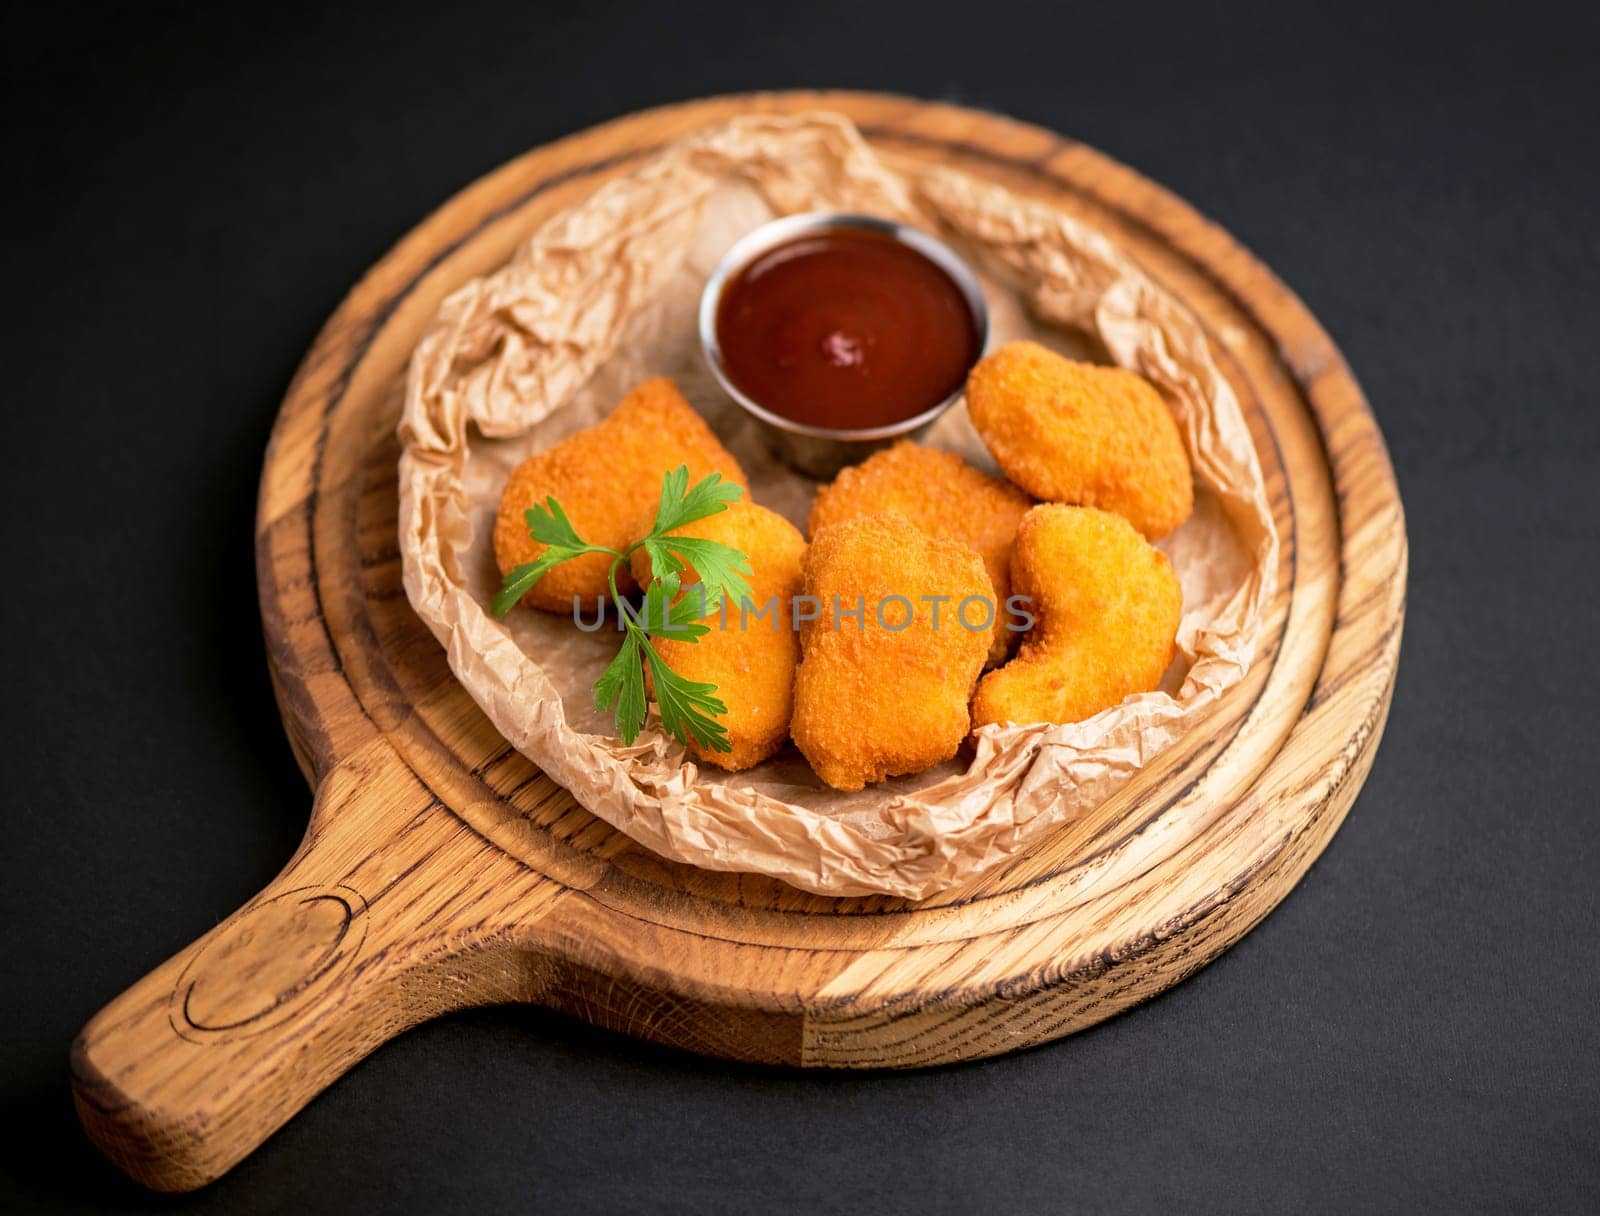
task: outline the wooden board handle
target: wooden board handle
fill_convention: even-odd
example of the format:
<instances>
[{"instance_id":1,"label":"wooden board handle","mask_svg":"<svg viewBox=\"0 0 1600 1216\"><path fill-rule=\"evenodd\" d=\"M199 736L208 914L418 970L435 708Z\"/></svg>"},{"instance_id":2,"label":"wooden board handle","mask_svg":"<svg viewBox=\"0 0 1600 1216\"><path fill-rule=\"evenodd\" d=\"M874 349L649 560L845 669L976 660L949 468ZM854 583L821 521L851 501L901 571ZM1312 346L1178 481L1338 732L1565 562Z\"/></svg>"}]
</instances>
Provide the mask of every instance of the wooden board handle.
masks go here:
<instances>
[{"instance_id":1,"label":"wooden board handle","mask_svg":"<svg viewBox=\"0 0 1600 1216\"><path fill-rule=\"evenodd\" d=\"M504 872L508 861L442 808L384 748L389 759L339 765L320 783L306 840L277 879L241 910L133 986L90 1021L72 1047L72 1084L80 1119L95 1144L135 1179L158 1190L187 1190L219 1177L360 1058L401 1030L428 1017L492 999L526 999L531 978L511 950L486 950L500 938L495 925L471 919L469 893L519 878Z\"/></svg>"}]
</instances>

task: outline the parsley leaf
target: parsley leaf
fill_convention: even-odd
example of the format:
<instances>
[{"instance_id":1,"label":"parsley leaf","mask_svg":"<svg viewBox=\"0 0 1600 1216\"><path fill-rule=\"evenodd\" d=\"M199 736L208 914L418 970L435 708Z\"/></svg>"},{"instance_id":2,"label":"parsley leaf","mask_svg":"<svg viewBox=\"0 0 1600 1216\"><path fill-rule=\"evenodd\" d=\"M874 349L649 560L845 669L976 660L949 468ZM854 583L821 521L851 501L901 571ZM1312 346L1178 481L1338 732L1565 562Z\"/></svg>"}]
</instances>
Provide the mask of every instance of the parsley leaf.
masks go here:
<instances>
[{"instance_id":1,"label":"parsley leaf","mask_svg":"<svg viewBox=\"0 0 1600 1216\"><path fill-rule=\"evenodd\" d=\"M641 543L651 558L652 568L682 575L691 568L705 589L706 613L714 611L718 603L726 602L736 605L753 593L747 578L754 573L743 551L723 543L699 537L670 536L663 538L648 538Z\"/></svg>"},{"instance_id":2,"label":"parsley leaf","mask_svg":"<svg viewBox=\"0 0 1600 1216\"><path fill-rule=\"evenodd\" d=\"M581 539L557 500L551 495L543 504L525 511L524 516L530 537L548 547L534 561L517 565L505 578L492 603L491 612L500 619L553 567L571 559L589 553L605 553L617 558L621 556L613 549L588 544Z\"/></svg>"},{"instance_id":3,"label":"parsley leaf","mask_svg":"<svg viewBox=\"0 0 1600 1216\"><path fill-rule=\"evenodd\" d=\"M534 539L549 546L576 549L590 549L577 534L572 524L557 500L552 496L547 496L545 503L525 511L524 516L529 534Z\"/></svg>"},{"instance_id":4,"label":"parsley leaf","mask_svg":"<svg viewBox=\"0 0 1600 1216\"><path fill-rule=\"evenodd\" d=\"M493 599L491 610L494 617L503 618L510 610L550 569L578 554L552 547L548 549L534 561L518 565L504 577L502 586Z\"/></svg>"},{"instance_id":5,"label":"parsley leaf","mask_svg":"<svg viewBox=\"0 0 1600 1216\"><path fill-rule=\"evenodd\" d=\"M701 618L716 610L716 604L704 586L694 585L680 592L680 577L673 572L653 580L645 591L640 614L640 628L650 636L683 641L693 641L710 631L709 626L699 623Z\"/></svg>"},{"instance_id":6,"label":"parsley leaf","mask_svg":"<svg viewBox=\"0 0 1600 1216\"><path fill-rule=\"evenodd\" d=\"M615 706L614 719L620 736L631 745L646 718L646 703L644 683L640 674L641 634L630 627L625 636L622 647L594 685L596 708L602 712Z\"/></svg>"},{"instance_id":7,"label":"parsley leaf","mask_svg":"<svg viewBox=\"0 0 1600 1216\"><path fill-rule=\"evenodd\" d=\"M744 493L743 488L722 478L721 474L714 472L690 488L687 466L681 465L664 476L660 504L651 536L660 537L684 525L723 511Z\"/></svg>"},{"instance_id":8,"label":"parsley leaf","mask_svg":"<svg viewBox=\"0 0 1600 1216\"><path fill-rule=\"evenodd\" d=\"M715 696L717 685L689 680L675 673L652 648L647 646L644 653L664 729L682 741L693 740L708 750L719 751L731 750L726 730L715 718L728 712L726 705Z\"/></svg>"},{"instance_id":9,"label":"parsley leaf","mask_svg":"<svg viewBox=\"0 0 1600 1216\"><path fill-rule=\"evenodd\" d=\"M673 671L652 645L652 637L693 643L711 630L703 621L728 600L741 601L752 593L747 578L753 573L746 555L732 546L700 538L667 536L672 530L723 511L743 494L743 488L714 473L690 487L687 466L681 465L663 476L660 504L652 531L623 551L584 542L554 496L523 513L530 537L547 547L535 560L515 567L505 577L491 608L501 618L553 567L587 553L611 555L610 592L625 627L622 647L593 686L598 710L612 710L619 735L631 745L647 717L646 668L664 729L681 742L694 742L708 750L729 750L727 730L716 719L728 712L714 684L689 680ZM643 548L650 560L652 576L639 609L634 611L616 591L616 573L635 549ZM684 588L682 579L691 569L700 581Z\"/></svg>"}]
</instances>

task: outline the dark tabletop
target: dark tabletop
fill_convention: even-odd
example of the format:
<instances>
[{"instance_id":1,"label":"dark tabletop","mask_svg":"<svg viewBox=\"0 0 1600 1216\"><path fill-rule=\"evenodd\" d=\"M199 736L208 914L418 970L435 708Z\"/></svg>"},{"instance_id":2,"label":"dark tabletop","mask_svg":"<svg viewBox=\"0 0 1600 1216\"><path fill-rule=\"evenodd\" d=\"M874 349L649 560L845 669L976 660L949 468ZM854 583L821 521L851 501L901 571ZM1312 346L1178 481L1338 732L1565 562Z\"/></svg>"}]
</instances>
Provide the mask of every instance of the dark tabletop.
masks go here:
<instances>
[{"instance_id":1,"label":"dark tabletop","mask_svg":"<svg viewBox=\"0 0 1600 1216\"><path fill-rule=\"evenodd\" d=\"M219 1211L656 1210L668 1211L1600 1209L1600 940L1595 657L1600 378L1600 21L1526 2L1480 17L1458 6L1056 4L1037 12L833 2L644 8L524 2L225 17L158 6L105 23L84 6L47 7L42 30L7 30L3 528L3 962L6 1206ZM363 1062L217 1186L176 1201L144 1194L98 1158L76 1128L65 1079L68 1042L95 1009L260 889L295 847L309 804L270 697L255 606L251 519L264 440L296 362L349 285L414 223L463 184L527 148L636 107L716 92L796 85L878 88L996 109L1089 142L1167 185L1230 230L1300 294L1346 352L1389 439L1411 530L1410 602L1392 719L1367 786L1336 839L1278 911L1223 958L1159 999L1080 1036L1006 1059L911 1075L809 1075L708 1061L624 1039L533 1008L481 1011L423 1026Z\"/></svg>"}]
</instances>

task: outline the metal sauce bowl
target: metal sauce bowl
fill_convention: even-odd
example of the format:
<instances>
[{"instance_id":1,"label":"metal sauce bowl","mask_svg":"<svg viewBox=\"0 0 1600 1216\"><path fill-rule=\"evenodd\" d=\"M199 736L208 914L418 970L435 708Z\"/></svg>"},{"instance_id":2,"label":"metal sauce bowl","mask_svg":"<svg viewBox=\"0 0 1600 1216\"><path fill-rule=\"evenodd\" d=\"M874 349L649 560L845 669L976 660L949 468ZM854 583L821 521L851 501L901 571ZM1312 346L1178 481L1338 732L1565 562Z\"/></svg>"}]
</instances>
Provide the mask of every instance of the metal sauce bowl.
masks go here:
<instances>
[{"instance_id":1,"label":"metal sauce bowl","mask_svg":"<svg viewBox=\"0 0 1600 1216\"><path fill-rule=\"evenodd\" d=\"M717 320L725 286L745 267L768 250L806 235L843 229L866 230L885 235L923 255L950 276L969 306L977 338L977 353L980 358L988 345L989 325L987 302L974 272L947 244L917 228L877 217L839 212L812 212L770 221L745 235L730 248L707 281L701 296L698 318L699 336L705 359L722 389L758 422L769 447L785 464L816 479L827 480L844 468L901 439L916 439L962 396L964 387L917 415L891 425L860 429L824 428L797 422L771 411L745 394L727 373L719 346Z\"/></svg>"}]
</instances>

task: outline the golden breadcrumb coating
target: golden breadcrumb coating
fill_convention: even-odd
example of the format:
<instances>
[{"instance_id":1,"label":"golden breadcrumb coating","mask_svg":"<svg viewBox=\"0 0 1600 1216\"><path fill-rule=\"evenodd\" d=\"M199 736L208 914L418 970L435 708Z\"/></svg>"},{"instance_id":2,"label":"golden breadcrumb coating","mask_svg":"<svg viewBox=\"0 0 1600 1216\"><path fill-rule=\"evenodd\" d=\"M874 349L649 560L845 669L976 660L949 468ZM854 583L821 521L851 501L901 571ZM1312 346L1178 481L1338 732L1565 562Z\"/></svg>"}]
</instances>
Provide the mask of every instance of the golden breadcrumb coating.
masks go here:
<instances>
[{"instance_id":1,"label":"golden breadcrumb coating","mask_svg":"<svg viewBox=\"0 0 1600 1216\"><path fill-rule=\"evenodd\" d=\"M1153 547L1120 515L1090 508L1048 504L1031 509L1019 528L1011 565L1015 591L1030 598L1035 624L1013 661L983 677L972 705L973 729L992 723L1074 723L1120 703L1127 696L1156 689L1173 656L1182 607L1181 589L1167 557Z\"/></svg>"},{"instance_id":2,"label":"golden breadcrumb coating","mask_svg":"<svg viewBox=\"0 0 1600 1216\"><path fill-rule=\"evenodd\" d=\"M1017 341L1005 345L979 362L969 376L966 399L972 423L1007 477L1040 500L1101 508L1126 517L1148 540L1163 537L1186 520L1194 507L1192 474L1179 429L1157 390L1143 378L1125 369L1073 362L1033 342Z\"/></svg>"},{"instance_id":3,"label":"golden breadcrumb coating","mask_svg":"<svg viewBox=\"0 0 1600 1216\"><path fill-rule=\"evenodd\" d=\"M783 517L744 498L724 511L676 529L671 535L698 537L725 543L745 553L751 566L749 608L733 604L702 619L712 630L693 642L656 638L652 643L669 668L687 679L713 683L728 711L718 719L727 731L730 751L707 751L691 740L687 748L697 759L732 772L749 768L777 752L788 738L793 701L794 674L800 652L789 605L801 586L801 563L807 545L798 530ZM650 582L649 558L641 549L632 555L633 572L642 587ZM691 567L684 575L685 582L699 582Z\"/></svg>"},{"instance_id":4,"label":"golden breadcrumb coating","mask_svg":"<svg viewBox=\"0 0 1600 1216\"><path fill-rule=\"evenodd\" d=\"M968 701L988 651L988 631L965 628L958 619L959 604L969 597L994 597L981 557L965 544L923 532L902 515L890 513L848 520L818 530L804 562L804 594L815 600L819 618L800 624L801 661L796 673L792 738L818 775L833 788L850 791L887 777L918 772L954 756L969 729ZM842 610L863 609L861 628L853 618L834 615L835 596ZM922 597L948 597L942 604Z\"/></svg>"},{"instance_id":5,"label":"golden breadcrumb coating","mask_svg":"<svg viewBox=\"0 0 1600 1216\"><path fill-rule=\"evenodd\" d=\"M535 560L546 547L529 536L523 512L554 495L585 542L622 550L650 530L660 498L663 475L683 464L688 466L691 485L715 471L745 488L746 475L668 378L655 378L638 385L603 421L529 457L510 474L503 492L494 530L494 552L502 576L520 564ZM523 598L524 604L550 612L572 613L574 597L581 597L592 613L594 597L609 597L607 576L612 558L603 554L588 554L552 568ZM632 576L625 567L618 572L618 590L624 593L633 589Z\"/></svg>"},{"instance_id":6,"label":"golden breadcrumb coating","mask_svg":"<svg viewBox=\"0 0 1600 1216\"><path fill-rule=\"evenodd\" d=\"M996 596L995 621L1004 621L1004 603L1010 592L1009 561L1017 526L1032 505L1032 499L1014 485L973 468L957 454L902 441L841 472L833 483L819 490L812 507L808 528L812 535L833 524L866 515L897 511L926 533L957 540L970 546L982 557ZM997 626L991 636L989 662L999 662L1006 656L1013 634Z\"/></svg>"}]
</instances>

